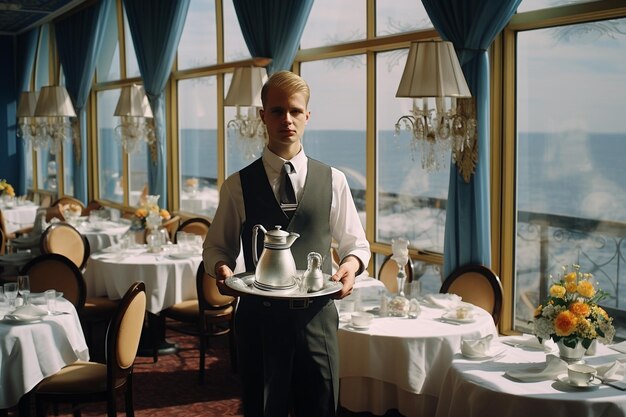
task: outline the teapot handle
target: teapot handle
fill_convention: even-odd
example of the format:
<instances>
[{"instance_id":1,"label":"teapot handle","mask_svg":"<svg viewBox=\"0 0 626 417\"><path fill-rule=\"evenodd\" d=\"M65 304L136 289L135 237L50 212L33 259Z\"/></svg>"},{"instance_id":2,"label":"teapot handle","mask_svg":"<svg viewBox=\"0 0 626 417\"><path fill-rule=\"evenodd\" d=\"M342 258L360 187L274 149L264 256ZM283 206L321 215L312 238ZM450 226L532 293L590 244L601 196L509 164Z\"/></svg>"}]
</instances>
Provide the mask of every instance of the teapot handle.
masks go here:
<instances>
[{"instance_id":1,"label":"teapot handle","mask_svg":"<svg viewBox=\"0 0 626 417\"><path fill-rule=\"evenodd\" d=\"M257 243L258 241L258 232L261 227L265 233L265 230L262 225L257 224L253 227L252 234L252 249L253 263L256 268L258 261Z\"/></svg>"}]
</instances>

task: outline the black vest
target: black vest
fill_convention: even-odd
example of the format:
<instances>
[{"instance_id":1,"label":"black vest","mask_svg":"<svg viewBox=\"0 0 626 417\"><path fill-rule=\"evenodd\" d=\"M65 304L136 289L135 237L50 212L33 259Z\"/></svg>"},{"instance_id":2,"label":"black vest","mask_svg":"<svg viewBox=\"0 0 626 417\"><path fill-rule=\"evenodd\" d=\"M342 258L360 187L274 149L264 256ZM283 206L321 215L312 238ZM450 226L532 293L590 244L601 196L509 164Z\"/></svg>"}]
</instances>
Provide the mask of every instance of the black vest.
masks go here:
<instances>
[{"instance_id":1,"label":"black vest","mask_svg":"<svg viewBox=\"0 0 626 417\"><path fill-rule=\"evenodd\" d=\"M247 271L255 271L252 254L252 229L257 224L263 225L267 231L274 229L277 224L284 230L301 234L290 248L298 270L307 270L307 253L318 252L324 259L322 269L326 274L331 274L332 265L330 257L331 236L330 229L330 211L332 200L332 175L330 167L318 161L309 158L307 175L302 195L298 203L298 207L290 220L281 208L272 190L263 165L262 159L259 159L240 171L240 177L244 201L246 219L242 227L242 237L243 252ZM263 246L263 234L259 234L257 249L260 257Z\"/></svg>"}]
</instances>

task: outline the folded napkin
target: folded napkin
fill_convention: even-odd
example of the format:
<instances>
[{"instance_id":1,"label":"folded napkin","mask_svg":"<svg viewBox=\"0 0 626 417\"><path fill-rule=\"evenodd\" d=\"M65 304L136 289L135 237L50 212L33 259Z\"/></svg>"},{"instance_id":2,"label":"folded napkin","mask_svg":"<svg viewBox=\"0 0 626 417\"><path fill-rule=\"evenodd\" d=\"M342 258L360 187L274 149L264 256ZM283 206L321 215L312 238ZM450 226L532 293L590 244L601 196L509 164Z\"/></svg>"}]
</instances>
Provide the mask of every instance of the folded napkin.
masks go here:
<instances>
[{"instance_id":1,"label":"folded napkin","mask_svg":"<svg viewBox=\"0 0 626 417\"><path fill-rule=\"evenodd\" d=\"M626 353L626 341L622 341L622 342L615 344L609 346L609 348L621 353Z\"/></svg>"},{"instance_id":2,"label":"folded napkin","mask_svg":"<svg viewBox=\"0 0 626 417\"><path fill-rule=\"evenodd\" d=\"M443 294L439 293L437 294L428 294L423 297L423 301L424 301L434 307L446 309L456 308L461 301L461 297L455 294L451 294L447 293Z\"/></svg>"},{"instance_id":3,"label":"folded napkin","mask_svg":"<svg viewBox=\"0 0 626 417\"><path fill-rule=\"evenodd\" d=\"M521 382L533 382L556 379L561 374L567 373L567 363L555 355L550 354L546 356L546 363L536 366L528 368L507 370L504 374Z\"/></svg>"},{"instance_id":4,"label":"folded napkin","mask_svg":"<svg viewBox=\"0 0 626 417\"><path fill-rule=\"evenodd\" d=\"M626 375L626 365L618 360L603 364L596 365L592 366L597 370L597 375L603 379L612 380L622 380Z\"/></svg>"},{"instance_id":5,"label":"folded napkin","mask_svg":"<svg viewBox=\"0 0 626 417\"><path fill-rule=\"evenodd\" d=\"M461 339L461 352L464 356L471 357L481 357L486 355L489 353L493 336L491 334L478 339Z\"/></svg>"},{"instance_id":6,"label":"folded napkin","mask_svg":"<svg viewBox=\"0 0 626 417\"><path fill-rule=\"evenodd\" d=\"M18 307L10 314L5 315L5 317L15 320L31 320L39 318L47 315L47 312L38 307L31 304L23 305Z\"/></svg>"}]
</instances>

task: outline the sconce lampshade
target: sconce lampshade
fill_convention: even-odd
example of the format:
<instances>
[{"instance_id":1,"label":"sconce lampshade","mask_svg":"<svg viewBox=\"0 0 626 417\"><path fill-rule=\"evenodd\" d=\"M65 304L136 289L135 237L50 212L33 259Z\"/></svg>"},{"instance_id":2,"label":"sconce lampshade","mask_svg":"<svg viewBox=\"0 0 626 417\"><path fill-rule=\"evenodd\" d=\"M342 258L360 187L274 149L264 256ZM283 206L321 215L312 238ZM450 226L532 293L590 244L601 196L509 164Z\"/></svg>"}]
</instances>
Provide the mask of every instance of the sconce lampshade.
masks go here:
<instances>
[{"instance_id":1,"label":"sconce lampshade","mask_svg":"<svg viewBox=\"0 0 626 417\"><path fill-rule=\"evenodd\" d=\"M411 43L405 68L395 97L423 98L428 97L471 97L471 93L468 87L452 43L445 41L423 41Z\"/></svg>"},{"instance_id":2,"label":"sconce lampshade","mask_svg":"<svg viewBox=\"0 0 626 417\"><path fill-rule=\"evenodd\" d=\"M139 117L152 118L153 114L143 86L135 84L130 85L132 86L127 86L122 89L114 114L116 116L124 116Z\"/></svg>"},{"instance_id":3,"label":"sconce lampshade","mask_svg":"<svg viewBox=\"0 0 626 417\"><path fill-rule=\"evenodd\" d=\"M229 106L247 106L262 107L261 93L262 87L267 80L267 73L265 68L261 67L239 67L235 69L228 93L223 104Z\"/></svg>"},{"instance_id":4,"label":"sconce lampshade","mask_svg":"<svg viewBox=\"0 0 626 417\"><path fill-rule=\"evenodd\" d=\"M62 86L43 86L38 97L34 115L37 117L76 117L76 114L66 89Z\"/></svg>"},{"instance_id":5,"label":"sconce lampshade","mask_svg":"<svg viewBox=\"0 0 626 417\"><path fill-rule=\"evenodd\" d=\"M20 118L34 117L37 101L38 96L36 92L32 91L26 91L21 93L20 98L18 105L17 112L17 117Z\"/></svg>"}]
</instances>

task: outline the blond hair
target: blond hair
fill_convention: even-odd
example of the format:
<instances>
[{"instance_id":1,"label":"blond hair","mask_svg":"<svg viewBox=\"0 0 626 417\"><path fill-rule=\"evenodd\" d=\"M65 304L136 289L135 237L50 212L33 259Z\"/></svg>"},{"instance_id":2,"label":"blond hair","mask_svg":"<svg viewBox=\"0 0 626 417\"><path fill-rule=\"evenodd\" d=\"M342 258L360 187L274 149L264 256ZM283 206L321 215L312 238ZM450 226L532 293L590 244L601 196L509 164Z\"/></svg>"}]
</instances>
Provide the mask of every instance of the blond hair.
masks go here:
<instances>
[{"instance_id":1,"label":"blond hair","mask_svg":"<svg viewBox=\"0 0 626 417\"><path fill-rule=\"evenodd\" d=\"M280 71L271 75L267 82L263 85L261 93L261 97L264 107L267 96L267 92L270 87L282 90L291 95L298 93L304 94L305 102L307 105L310 97L310 89L306 81L299 76L289 71Z\"/></svg>"}]
</instances>

